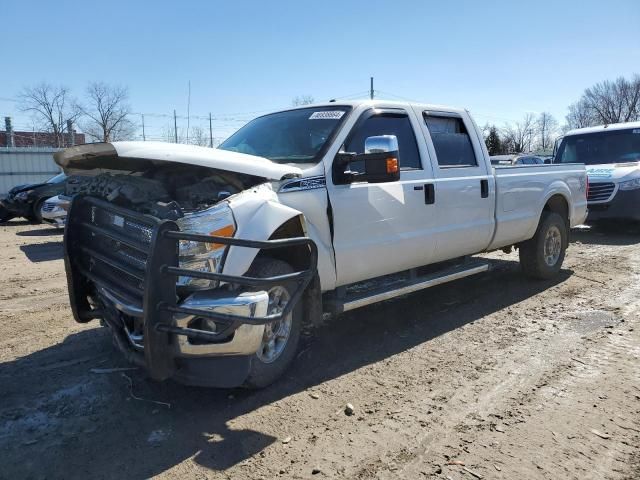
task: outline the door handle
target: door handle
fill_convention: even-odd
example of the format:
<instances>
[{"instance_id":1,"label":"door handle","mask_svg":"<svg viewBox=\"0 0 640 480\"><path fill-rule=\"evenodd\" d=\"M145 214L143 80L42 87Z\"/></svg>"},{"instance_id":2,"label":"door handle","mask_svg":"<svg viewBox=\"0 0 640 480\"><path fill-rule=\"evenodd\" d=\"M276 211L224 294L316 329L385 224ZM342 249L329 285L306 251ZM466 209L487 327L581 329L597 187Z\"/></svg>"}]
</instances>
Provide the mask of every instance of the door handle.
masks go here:
<instances>
[{"instance_id":1,"label":"door handle","mask_svg":"<svg viewBox=\"0 0 640 480\"><path fill-rule=\"evenodd\" d=\"M487 179L483 179L480 181L481 185L481 198L488 198L489 194L489 186L488 181Z\"/></svg>"},{"instance_id":2,"label":"door handle","mask_svg":"<svg viewBox=\"0 0 640 480\"><path fill-rule=\"evenodd\" d=\"M425 189L425 204L429 205L430 204L434 204L435 202L435 191L434 184L426 184L424 185Z\"/></svg>"}]
</instances>

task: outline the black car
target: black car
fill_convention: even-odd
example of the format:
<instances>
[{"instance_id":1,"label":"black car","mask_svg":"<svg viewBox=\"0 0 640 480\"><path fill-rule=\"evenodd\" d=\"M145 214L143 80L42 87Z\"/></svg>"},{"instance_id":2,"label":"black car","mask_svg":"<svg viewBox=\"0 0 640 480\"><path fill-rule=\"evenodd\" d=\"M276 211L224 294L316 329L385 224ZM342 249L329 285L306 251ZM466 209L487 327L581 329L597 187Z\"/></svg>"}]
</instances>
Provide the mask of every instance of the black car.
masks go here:
<instances>
[{"instance_id":1,"label":"black car","mask_svg":"<svg viewBox=\"0 0 640 480\"><path fill-rule=\"evenodd\" d=\"M6 197L0 199L0 222L5 222L15 217L24 217L32 221L42 222L41 209L43 203L49 198L64 193L67 177L63 172L42 183L22 185L15 186L9 192Z\"/></svg>"}]
</instances>

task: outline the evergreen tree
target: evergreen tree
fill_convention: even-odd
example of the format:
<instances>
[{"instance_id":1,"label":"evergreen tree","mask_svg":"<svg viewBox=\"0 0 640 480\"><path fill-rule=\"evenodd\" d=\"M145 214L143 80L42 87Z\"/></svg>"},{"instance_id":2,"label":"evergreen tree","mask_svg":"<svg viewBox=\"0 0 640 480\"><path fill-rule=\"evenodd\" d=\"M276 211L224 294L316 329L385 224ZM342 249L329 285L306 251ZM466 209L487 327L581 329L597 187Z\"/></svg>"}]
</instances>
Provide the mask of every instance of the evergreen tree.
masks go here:
<instances>
[{"instance_id":1,"label":"evergreen tree","mask_svg":"<svg viewBox=\"0 0 640 480\"><path fill-rule=\"evenodd\" d=\"M496 126L490 126L489 133L485 139L485 142L489 155L497 155L502 153L502 143L499 136Z\"/></svg>"}]
</instances>

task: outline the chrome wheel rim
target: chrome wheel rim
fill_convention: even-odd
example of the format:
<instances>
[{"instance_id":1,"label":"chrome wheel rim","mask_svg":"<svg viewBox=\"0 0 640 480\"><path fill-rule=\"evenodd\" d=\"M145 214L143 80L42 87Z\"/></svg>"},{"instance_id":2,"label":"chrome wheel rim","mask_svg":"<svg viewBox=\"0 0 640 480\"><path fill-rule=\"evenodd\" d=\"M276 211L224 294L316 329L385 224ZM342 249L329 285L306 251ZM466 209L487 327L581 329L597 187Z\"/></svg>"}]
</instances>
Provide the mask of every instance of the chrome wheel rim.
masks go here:
<instances>
[{"instance_id":1,"label":"chrome wheel rim","mask_svg":"<svg viewBox=\"0 0 640 480\"><path fill-rule=\"evenodd\" d=\"M261 345L257 352L258 358L264 363L272 363L281 355L285 348L291 332L292 322L292 314L290 314L282 320L266 324ZM283 286L276 286L267 291L269 296L268 315L281 313L290 299L289 293Z\"/></svg>"},{"instance_id":2,"label":"chrome wheel rim","mask_svg":"<svg viewBox=\"0 0 640 480\"><path fill-rule=\"evenodd\" d=\"M560 231L557 226L551 226L547 231L544 243L544 259L546 264L551 267L555 266L560 256L561 252L562 239Z\"/></svg>"}]
</instances>

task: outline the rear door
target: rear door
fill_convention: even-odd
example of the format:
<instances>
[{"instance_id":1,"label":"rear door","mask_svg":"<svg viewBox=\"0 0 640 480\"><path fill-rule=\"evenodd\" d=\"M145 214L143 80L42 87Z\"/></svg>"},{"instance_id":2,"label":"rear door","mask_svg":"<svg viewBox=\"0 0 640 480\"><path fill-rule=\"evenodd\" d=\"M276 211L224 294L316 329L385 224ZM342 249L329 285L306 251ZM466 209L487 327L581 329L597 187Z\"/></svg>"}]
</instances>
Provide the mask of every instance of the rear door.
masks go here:
<instances>
[{"instance_id":1,"label":"rear door","mask_svg":"<svg viewBox=\"0 0 640 480\"><path fill-rule=\"evenodd\" d=\"M476 128L468 115L456 112L421 110L416 109L416 114L420 117L422 130L433 161L435 188L434 206L436 206L437 244L434 261L445 260L482 251L489 245L494 230L495 182L492 170L487 164Z\"/></svg>"},{"instance_id":2,"label":"rear door","mask_svg":"<svg viewBox=\"0 0 640 480\"><path fill-rule=\"evenodd\" d=\"M432 236L435 218L433 206L425 202L425 184L430 183L432 177L431 166L419 123L411 110L371 108L363 112L352 128L342 146L341 151L363 153L365 139L372 136L393 135L397 137L399 146L400 180L386 183L367 183L335 184L330 164L327 173L327 183L333 216L333 241L336 261L337 285L343 285L404 270L430 262L436 246ZM351 170L359 171L363 167L352 163Z\"/></svg>"}]
</instances>

